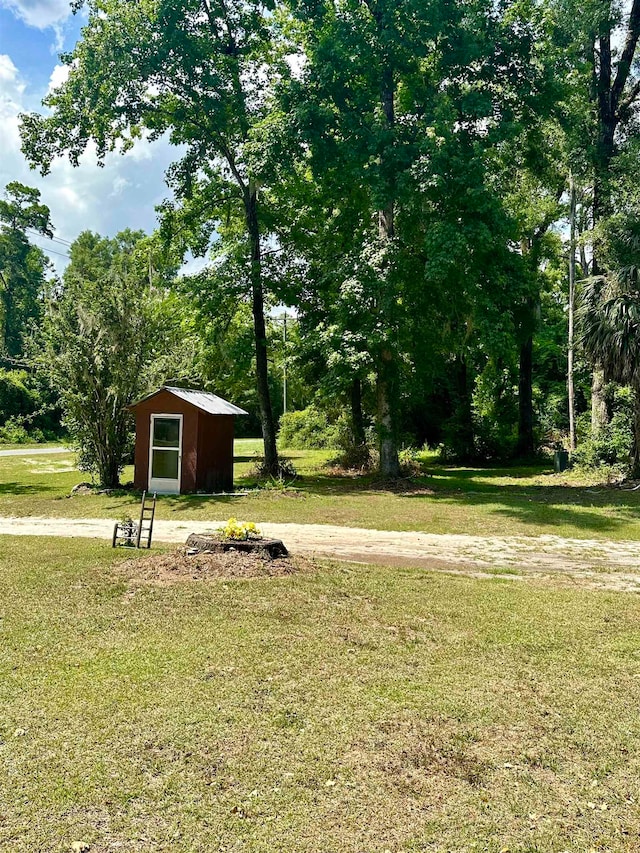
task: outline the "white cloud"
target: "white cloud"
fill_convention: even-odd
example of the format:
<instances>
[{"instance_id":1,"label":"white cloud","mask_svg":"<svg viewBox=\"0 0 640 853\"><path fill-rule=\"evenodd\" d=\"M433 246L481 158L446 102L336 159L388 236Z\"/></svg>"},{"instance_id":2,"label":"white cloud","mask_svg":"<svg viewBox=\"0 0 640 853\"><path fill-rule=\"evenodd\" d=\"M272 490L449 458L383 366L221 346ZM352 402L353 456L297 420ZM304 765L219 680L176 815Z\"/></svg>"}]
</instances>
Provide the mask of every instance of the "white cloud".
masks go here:
<instances>
[{"instance_id":1,"label":"white cloud","mask_svg":"<svg viewBox=\"0 0 640 853\"><path fill-rule=\"evenodd\" d=\"M42 30L59 24L71 16L70 0L0 0L0 6L8 9L28 25Z\"/></svg>"},{"instance_id":2,"label":"white cloud","mask_svg":"<svg viewBox=\"0 0 640 853\"><path fill-rule=\"evenodd\" d=\"M107 156L104 168L98 167L94 150L90 150L82 157L80 166L75 168L65 159L54 160L50 174L44 177L30 170L21 152L18 115L46 93L29 91L17 68L9 56L0 54L0 187L0 193L9 181L17 180L41 190L43 202L49 206L56 236L71 241L82 231L89 229L105 235L112 235L125 228L142 229L148 232L156 227L155 206L170 194L164 182L164 172L178 154L165 138L153 143L140 139L126 156L114 153ZM66 68L57 64L52 70L49 88L64 83ZM56 253L50 256L58 271L64 267L65 259ZM53 242L50 250L64 253L66 248ZM48 244L43 240L37 240L44 247Z\"/></svg>"},{"instance_id":3,"label":"white cloud","mask_svg":"<svg viewBox=\"0 0 640 853\"><path fill-rule=\"evenodd\" d=\"M71 69L69 65L56 64L51 73L48 86L48 94L66 82L68 78Z\"/></svg>"},{"instance_id":4,"label":"white cloud","mask_svg":"<svg viewBox=\"0 0 640 853\"><path fill-rule=\"evenodd\" d=\"M119 196L129 187L132 185L131 181L119 174L113 181L112 188L110 195L111 198Z\"/></svg>"},{"instance_id":5,"label":"white cloud","mask_svg":"<svg viewBox=\"0 0 640 853\"><path fill-rule=\"evenodd\" d=\"M9 56L5 54L0 54L0 110L4 110L3 114L13 111L16 105L21 101L25 88L25 84L20 78L18 70Z\"/></svg>"},{"instance_id":6,"label":"white cloud","mask_svg":"<svg viewBox=\"0 0 640 853\"><path fill-rule=\"evenodd\" d=\"M64 25L60 23L55 23L51 26L54 31L55 39L50 48L51 53L57 55L63 50L65 39Z\"/></svg>"},{"instance_id":7,"label":"white cloud","mask_svg":"<svg viewBox=\"0 0 640 853\"><path fill-rule=\"evenodd\" d=\"M186 259L179 272L180 276L193 276L200 272L208 266L210 262L207 258L199 257L195 259L190 253Z\"/></svg>"},{"instance_id":8,"label":"white cloud","mask_svg":"<svg viewBox=\"0 0 640 853\"><path fill-rule=\"evenodd\" d=\"M126 151L122 156L136 163L138 163L152 160L152 149L148 142L144 141L140 141L135 143L133 147Z\"/></svg>"}]
</instances>

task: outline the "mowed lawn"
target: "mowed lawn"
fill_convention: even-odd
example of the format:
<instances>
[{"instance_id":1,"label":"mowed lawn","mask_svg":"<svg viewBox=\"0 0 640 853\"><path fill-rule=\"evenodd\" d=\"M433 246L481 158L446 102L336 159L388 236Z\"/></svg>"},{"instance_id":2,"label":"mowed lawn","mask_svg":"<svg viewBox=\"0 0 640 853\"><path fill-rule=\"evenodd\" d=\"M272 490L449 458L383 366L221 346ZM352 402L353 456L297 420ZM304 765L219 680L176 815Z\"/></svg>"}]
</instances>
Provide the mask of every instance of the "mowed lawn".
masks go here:
<instances>
[{"instance_id":1,"label":"mowed lawn","mask_svg":"<svg viewBox=\"0 0 640 853\"><path fill-rule=\"evenodd\" d=\"M3 537L0 548L0 850L21 853L69 851L76 840L90 845L91 853L115 851L333 853L480 851L520 853L575 851L638 851L640 844L640 600L636 595L561 589L503 578L480 580L425 571L324 563L310 571L281 578L223 581L189 580L163 586L140 582L107 545L85 541Z\"/></svg>"},{"instance_id":2,"label":"mowed lawn","mask_svg":"<svg viewBox=\"0 0 640 853\"><path fill-rule=\"evenodd\" d=\"M257 489L250 471L262 446L259 440L242 439L236 442L235 475L237 489L244 495L216 497L198 495L160 498L158 508L159 518L212 520L219 521L232 516L253 521L319 523L383 529L485 535L529 535L550 534L580 538L640 539L640 491L597 484L598 477L588 480L572 473L554 476L549 466L466 468L443 465L432 455L423 455L423 476L391 489L375 477L341 476L325 465L332 455L331 451L286 451L302 476L283 488L275 482L267 489ZM72 487L87 477L75 470L73 454L48 456L0 457L0 516L27 515L119 518L124 514L136 514L140 495L133 493L69 496ZM122 481L132 480L133 468L126 468Z\"/></svg>"}]
</instances>

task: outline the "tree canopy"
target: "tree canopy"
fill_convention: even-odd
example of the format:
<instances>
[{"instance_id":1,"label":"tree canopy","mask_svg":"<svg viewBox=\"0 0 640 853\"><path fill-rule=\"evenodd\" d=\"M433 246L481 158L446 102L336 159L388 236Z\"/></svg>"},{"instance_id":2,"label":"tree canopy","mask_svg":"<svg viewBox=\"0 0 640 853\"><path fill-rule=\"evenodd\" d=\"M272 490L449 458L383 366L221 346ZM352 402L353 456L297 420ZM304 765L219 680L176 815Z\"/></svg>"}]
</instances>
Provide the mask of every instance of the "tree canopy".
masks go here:
<instances>
[{"instance_id":1,"label":"tree canopy","mask_svg":"<svg viewBox=\"0 0 640 853\"><path fill-rule=\"evenodd\" d=\"M364 447L374 428L384 477L399 475L398 449L404 440L443 442L449 452L465 457L535 453L542 439L557 442L569 418L565 395L568 289L566 226L569 187L576 187L572 229L582 277L598 276L599 285L585 286L583 319L607 316L607 293L625 265L606 260L606 232L632 196L637 156L637 45L640 34L640 0L628 7L592 0L580 16L567 0L450 3L443 0L205 0L87 0L87 23L74 50L63 57L69 77L46 97L47 114L22 116L23 148L31 164L45 173L59 155L75 164L91 144L100 158L167 134L176 152L166 180L174 195L159 208L160 230L144 247L137 236L125 254L170 258L140 266L167 270L161 288L181 305L193 306L181 329L192 345L191 375L232 388L242 401L256 399L268 472L277 473L276 425L283 402L275 376L282 349L268 313L282 303L295 309L297 350L289 362L302 386L297 400L349 411L351 441ZM576 403L583 413L604 387L600 367L619 382L631 381L584 332ZM27 190L0 209L5 229L49 229L47 213ZM189 253L210 257L207 269L190 279L175 279L176 264ZM97 241L87 258L82 282L91 282L90 256L107 250ZM588 389L586 357L593 363L593 389ZM252 392L242 378L251 370L255 378ZM622 335L631 346L631 327Z\"/></svg>"}]
</instances>

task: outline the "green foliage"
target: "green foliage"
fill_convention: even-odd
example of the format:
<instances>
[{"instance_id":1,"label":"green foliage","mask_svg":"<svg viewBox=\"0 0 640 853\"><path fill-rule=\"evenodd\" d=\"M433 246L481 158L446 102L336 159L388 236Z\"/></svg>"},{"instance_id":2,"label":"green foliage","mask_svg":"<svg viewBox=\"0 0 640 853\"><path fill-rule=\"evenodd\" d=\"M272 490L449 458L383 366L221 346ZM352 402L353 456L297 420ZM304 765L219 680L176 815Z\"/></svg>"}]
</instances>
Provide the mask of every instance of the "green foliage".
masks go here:
<instances>
[{"instance_id":1,"label":"green foliage","mask_svg":"<svg viewBox=\"0 0 640 853\"><path fill-rule=\"evenodd\" d=\"M18 417L10 417L0 428L0 443L15 444L23 444L44 442L47 439L41 429L31 427L28 431L25 425L23 419Z\"/></svg>"},{"instance_id":2,"label":"green foliage","mask_svg":"<svg viewBox=\"0 0 640 853\"><path fill-rule=\"evenodd\" d=\"M627 387L612 388L612 397L611 402L612 416L607 424L594 434L590 428L589 414L585 413L578 421L578 435L580 439L578 446L572 455L574 463L586 469L614 466L626 473L629 472L634 443L633 427L635 404L634 395L631 389Z\"/></svg>"},{"instance_id":3,"label":"green foliage","mask_svg":"<svg viewBox=\"0 0 640 853\"><path fill-rule=\"evenodd\" d=\"M59 413L50 389L40 381L38 376L23 370L9 370L0 368L0 440L9 443L25 443L29 441L37 442L58 437L60 433L58 420Z\"/></svg>"},{"instance_id":4,"label":"green foliage","mask_svg":"<svg viewBox=\"0 0 640 853\"><path fill-rule=\"evenodd\" d=\"M420 477L423 473L423 469L420 451L414 447L406 447L401 449L399 456L400 467L401 475L405 477Z\"/></svg>"},{"instance_id":5,"label":"green foliage","mask_svg":"<svg viewBox=\"0 0 640 853\"><path fill-rule=\"evenodd\" d=\"M341 427L339 420L331 422L326 412L312 405L303 410L283 414L280 420L279 442L283 447L295 449L336 449L340 447Z\"/></svg>"},{"instance_id":6,"label":"green foliage","mask_svg":"<svg viewBox=\"0 0 640 853\"><path fill-rule=\"evenodd\" d=\"M126 231L111 240L84 231L70 249L71 261L65 273L63 290L49 305L41 336L42 351L35 356L35 362L59 393L66 426L78 449L80 466L95 475L104 487L118 486L120 472L131 451L132 425L127 406L165 380L177 376L184 355L181 325L173 303L166 304L161 291L155 289L146 265L141 263L137 251L144 236Z\"/></svg>"},{"instance_id":7,"label":"green foliage","mask_svg":"<svg viewBox=\"0 0 640 853\"><path fill-rule=\"evenodd\" d=\"M73 52L62 57L69 70L68 79L45 98L49 114L22 116L23 147L31 163L46 173L56 155L66 155L75 166L92 141L100 161L112 150L126 152L143 133L153 141L166 133L181 154L166 175L176 201L164 202L161 213L163 237L182 258L188 250L203 257L213 245L219 260L233 270L227 300L240 292L251 306L254 322L255 378L266 457L272 469L278 468L274 421L270 395L264 311L265 299L272 281L265 271L263 244L275 232L277 219L269 192L287 155L282 126L285 116L274 102L274 89L291 75L288 40L282 36L276 5L268 0L212 0L203 5L201 0L169 0L159 3L132 3L127 0L87 0L87 20ZM219 276L216 284L223 286L224 278Z\"/></svg>"},{"instance_id":8,"label":"green foliage","mask_svg":"<svg viewBox=\"0 0 640 853\"><path fill-rule=\"evenodd\" d=\"M505 364L490 360L476 381L473 399L473 416L476 435L476 451L480 459L506 459L512 456L515 449L517 438L517 380L514 362Z\"/></svg>"},{"instance_id":9,"label":"green foliage","mask_svg":"<svg viewBox=\"0 0 640 853\"><path fill-rule=\"evenodd\" d=\"M158 328L181 352L151 341L157 374L202 382L255 414L240 427L263 433L268 468L277 471L272 409L280 411L283 361L290 367L289 408L313 407L283 418L280 441L291 446L342 448L345 459L370 464L363 428L376 421L382 467L391 472L403 427L419 445L428 437L455 458L504 458L537 434L556 443L568 426L564 398L566 278L561 237L568 170L588 185L598 164L602 118L588 88L605 66L596 42L625 20L626 11L595 2L579 21L566 3L516 3L379 0L356 3L327 0L164 0L160 3L88 0L86 25L72 53L63 57L69 77L46 97L47 114L23 116L22 137L27 158L45 172L59 154L76 164L91 143L102 162L111 150L127 151L139 138L169 135L180 156L167 173L174 199L161 205L161 233L156 239L120 238L127 264L113 263L114 278L137 280L140 294L152 279L162 298L148 300L148 329ZM631 382L620 366L640 363L632 343L640 317L628 291L599 330L600 343L585 344L587 355L607 361L611 377ZM33 190L14 184L0 214L12 238L28 225L48 234L48 213ZM24 328L39 319L35 271L22 299L5 300L5 350L19 352ZM630 217L622 229L599 230L599 250L610 272L631 268ZM638 200L625 171L639 155L630 140L632 101L628 101L622 155L608 178L627 207ZM264 318L265 307L280 303L294 306L299 318L287 350ZM188 253L212 256L210 267L166 293L176 262ZM582 193L582 242L595 201ZM617 99L636 94L634 63ZM334 417L333 410L351 407L351 419ZM588 406L583 363L581 407ZM92 248L96 256L110 253L106 245ZM604 306L601 290L592 302Z\"/></svg>"},{"instance_id":10,"label":"green foliage","mask_svg":"<svg viewBox=\"0 0 640 853\"><path fill-rule=\"evenodd\" d=\"M283 492L290 486L298 476L298 472L291 459L279 456L278 467L275 475L264 458L257 459L249 472L249 476L260 481L260 488L270 491L278 491Z\"/></svg>"},{"instance_id":11,"label":"green foliage","mask_svg":"<svg viewBox=\"0 0 640 853\"><path fill-rule=\"evenodd\" d=\"M42 250L31 244L26 232L29 229L50 237L53 232L49 217L49 208L40 203L40 191L13 181L6 186L4 199L0 199L0 353L14 358L23 354L25 339L33 323L40 319L45 288L45 272L48 264Z\"/></svg>"},{"instance_id":12,"label":"green foliage","mask_svg":"<svg viewBox=\"0 0 640 853\"><path fill-rule=\"evenodd\" d=\"M12 370L0 369L0 425L4 423L11 418L16 418L33 413L38 408L39 402L38 396L34 389L28 386L28 373L23 370Z\"/></svg>"},{"instance_id":13,"label":"green foliage","mask_svg":"<svg viewBox=\"0 0 640 853\"><path fill-rule=\"evenodd\" d=\"M348 434L345 439L344 435L341 442L341 452L336 458L332 460L333 464L348 471L358 471L363 473L374 470L378 467L379 457L377 450L369 442L361 443L356 443ZM402 457L402 450L398 456Z\"/></svg>"}]
</instances>

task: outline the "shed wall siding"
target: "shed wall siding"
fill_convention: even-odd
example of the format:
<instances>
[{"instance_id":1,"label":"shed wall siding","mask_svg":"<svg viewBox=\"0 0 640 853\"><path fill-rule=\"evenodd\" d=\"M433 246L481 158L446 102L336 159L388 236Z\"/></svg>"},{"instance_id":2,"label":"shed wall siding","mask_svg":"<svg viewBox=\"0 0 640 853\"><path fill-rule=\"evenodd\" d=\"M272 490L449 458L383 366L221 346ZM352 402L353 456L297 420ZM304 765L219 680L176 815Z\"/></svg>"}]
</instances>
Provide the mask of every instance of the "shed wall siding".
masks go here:
<instances>
[{"instance_id":1,"label":"shed wall siding","mask_svg":"<svg viewBox=\"0 0 640 853\"><path fill-rule=\"evenodd\" d=\"M197 490L209 493L233 490L233 461L234 417L230 415L210 415L200 411L198 429L198 459L196 483Z\"/></svg>"},{"instance_id":2,"label":"shed wall siding","mask_svg":"<svg viewBox=\"0 0 640 853\"><path fill-rule=\"evenodd\" d=\"M181 475L181 492L196 491L197 436L198 432L198 411L188 404L179 400L168 392L161 392L151 400L142 402L135 408L136 428L135 465L134 484L137 489L148 489L150 436L151 414L174 414L183 416Z\"/></svg>"},{"instance_id":3,"label":"shed wall siding","mask_svg":"<svg viewBox=\"0 0 640 853\"><path fill-rule=\"evenodd\" d=\"M234 415L211 415L201 411L167 391L162 390L148 400L144 400L135 406L136 434L134 484L137 489L148 489L151 414L174 414L183 416L181 474L181 493L198 491L213 492L233 490L233 461Z\"/></svg>"}]
</instances>

